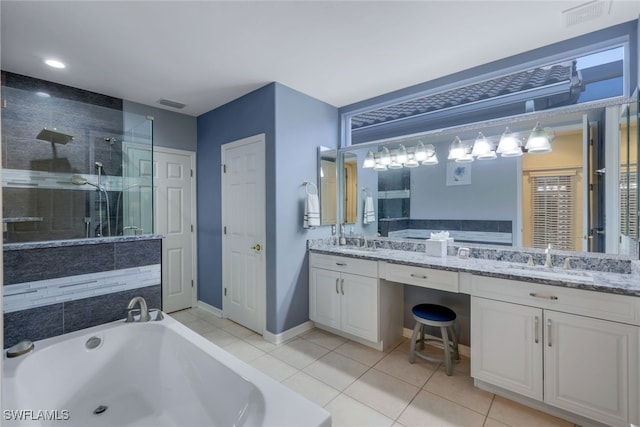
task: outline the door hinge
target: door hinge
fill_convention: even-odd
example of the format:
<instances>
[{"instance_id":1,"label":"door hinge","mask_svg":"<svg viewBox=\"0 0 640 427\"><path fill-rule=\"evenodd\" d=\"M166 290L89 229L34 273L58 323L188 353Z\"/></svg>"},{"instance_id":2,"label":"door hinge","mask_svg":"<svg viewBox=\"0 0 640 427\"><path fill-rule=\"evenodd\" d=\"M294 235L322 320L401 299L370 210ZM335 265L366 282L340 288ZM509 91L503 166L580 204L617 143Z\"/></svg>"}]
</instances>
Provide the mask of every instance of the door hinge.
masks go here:
<instances>
[{"instance_id":1,"label":"door hinge","mask_svg":"<svg viewBox=\"0 0 640 427\"><path fill-rule=\"evenodd\" d=\"M194 288L194 281L192 278L191 283L191 287Z\"/></svg>"},{"instance_id":2,"label":"door hinge","mask_svg":"<svg viewBox=\"0 0 640 427\"><path fill-rule=\"evenodd\" d=\"M227 289L225 286L224 291L224 295L226 298L227 294Z\"/></svg>"},{"instance_id":3,"label":"door hinge","mask_svg":"<svg viewBox=\"0 0 640 427\"><path fill-rule=\"evenodd\" d=\"M190 177L191 177L195 176L193 174L193 169L190 169Z\"/></svg>"},{"instance_id":4,"label":"door hinge","mask_svg":"<svg viewBox=\"0 0 640 427\"><path fill-rule=\"evenodd\" d=\"M594 190L594 184L589 184L589 190L592 191Z\"/></svg>"},{"instance_id":5,"label":"door hinge","mask_svg":"<svg viewBox=\"0 0 640 427\"><path fill-rule=\"evenodd\" d=\"M223 234L226 235L227 233L227 228L225 225L223 228Z\"/></svg>"},{"instance_id":6,"label":"door hinge","mask_svg":"<svg viewBox=\"0 0 640 427\"><path fill-rule=\"evenodd\" d=\"M190 227L191 229L192 234L194 231L194 227L192 223Z\"/></svg>"},{"instance_id":7,"label":"door hinge","mask_svg":"<svg viewBox=\"0 0 640 427\"><path fill-rule=\"evenodd\" d=\"M223 173L226 173L227 171L226 164L223 164Z\"/></svg>"}]
</instances>

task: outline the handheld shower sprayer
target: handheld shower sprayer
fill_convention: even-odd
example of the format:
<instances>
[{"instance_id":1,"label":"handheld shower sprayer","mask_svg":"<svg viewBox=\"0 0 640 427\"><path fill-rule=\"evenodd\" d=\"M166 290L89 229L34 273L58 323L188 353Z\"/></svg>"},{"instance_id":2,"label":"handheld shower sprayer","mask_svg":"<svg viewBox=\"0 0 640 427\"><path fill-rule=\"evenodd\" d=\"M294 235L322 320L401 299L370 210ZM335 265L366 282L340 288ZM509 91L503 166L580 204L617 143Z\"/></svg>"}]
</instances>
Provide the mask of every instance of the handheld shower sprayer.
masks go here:
<instances>
[{"instance_id":1,"label":"handheld shower sprayer","mask_svg":"<svg viewBox=\"0 0 640 427\"><path fill-rule=\"evenodd\" d=\"M101 178L100 171L102 167L102 163L96 162L96 169L97 167L99 172L98 177L98 184L91 183L85 178L80 175L76 174L72 175L71 179L71 183L75 185L89 185L95 187L98 191L99 189L101 196L103 192L106 203L106 210L108 222L107 221L108 231L108 235L111 236L111 223L110 219L109 198L108 194L105 188L101 184ZM99 207L99 226L98 224L99 236L102 232L102 224L103 220L102 215L102 202L100 202Z\"/></svg>"}]
</instances>

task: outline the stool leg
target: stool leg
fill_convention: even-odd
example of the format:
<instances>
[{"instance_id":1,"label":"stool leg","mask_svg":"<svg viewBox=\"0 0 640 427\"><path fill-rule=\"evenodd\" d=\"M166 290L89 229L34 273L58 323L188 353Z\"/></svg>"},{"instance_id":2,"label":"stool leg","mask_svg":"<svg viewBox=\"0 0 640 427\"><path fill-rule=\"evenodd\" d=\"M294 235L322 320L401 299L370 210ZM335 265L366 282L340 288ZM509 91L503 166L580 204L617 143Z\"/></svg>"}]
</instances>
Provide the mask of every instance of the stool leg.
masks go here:
<instances>
[{"instance_id":1,"label":"stool leg","mask_svg":"<svg viewBox=\"0 0 640 427\"><path fill-rule=\"evenodd\" d=\"M412 335L410 346L409 361L412 365L415 361L415 349L417 337L422 325L418 322L416 322Z\"/></svg>"},{"instance_id":2,"label":"stool leg","mask_svg":"<svg viewBox=\"0 0 640 427\"><path fill-rule=\"evenodd\" d=\"M422 324L421 323L420 332L420 349L423 350L424 350L425 344L425 333L426 325Z\"/></svg>"},{"instance_id":3,"label":"stool leg","mask_svg":"<svg viewBox=\"0 0 640 427\"><path fill-rule=\"evenodd\" d=\"M441 333L445 356L444 354L446 373L450 377L452 373L452 364L451 349L448 338L448 334L447 327L441 327Z\"/></svg>"},{"instance_id":4,"label":"stool leg","mask_svg":"<svg viewBox=\"0 0 640 427\"><path fill-rule=\"evenodd\" d=\"M453 352L455 360L460 360L458 348L458 339L457 334L455 328L455 324L450 327L451 331L452 338L453 344Z\"/></svg>"}]
</instances>

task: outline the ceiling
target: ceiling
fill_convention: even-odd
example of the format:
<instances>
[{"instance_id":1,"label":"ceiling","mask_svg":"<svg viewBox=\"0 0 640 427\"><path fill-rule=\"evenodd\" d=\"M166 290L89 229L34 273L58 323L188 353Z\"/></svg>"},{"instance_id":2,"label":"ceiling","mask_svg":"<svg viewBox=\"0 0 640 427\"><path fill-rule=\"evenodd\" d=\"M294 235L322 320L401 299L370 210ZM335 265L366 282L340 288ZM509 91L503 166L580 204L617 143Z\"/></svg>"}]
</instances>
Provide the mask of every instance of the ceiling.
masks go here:
<instances>
[{"instance_id":1,"label":"ceiling","mask_svg":"<svg viewBox=\"0 0 640 427\"><path fill-rule=\"evenodd\" d=\"M1 24L1 67L5 70L195 116L202 114L271 82L276 81L334 106L339 107L529 50L639 18L640 1L596 0L603 8L602 16L566 27L562 12L586 3L582 1L304 1L81 1L18 1L4 0L0 2ZM43 64L43 58L56 57L68 65L64 70L52 69ZM158 105L161 98L187 104L184 109L178 110Z\"/></svg>"}]
</instances>

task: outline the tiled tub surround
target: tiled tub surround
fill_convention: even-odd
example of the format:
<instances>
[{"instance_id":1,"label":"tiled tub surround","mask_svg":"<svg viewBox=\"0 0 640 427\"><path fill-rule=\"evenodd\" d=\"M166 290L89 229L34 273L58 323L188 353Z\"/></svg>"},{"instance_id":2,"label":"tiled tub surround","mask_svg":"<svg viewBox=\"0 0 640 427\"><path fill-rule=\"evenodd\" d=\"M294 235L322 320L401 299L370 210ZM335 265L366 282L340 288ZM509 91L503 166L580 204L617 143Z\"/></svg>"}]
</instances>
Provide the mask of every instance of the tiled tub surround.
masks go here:
<instances>
[{"instance_id":1,"label":"tiled tub surround","mask_svg":"<svg viewBox=\"0 0 640 427\"><path fill-rule=\"evenodd\" d=\"M4 343L7 348L23 339L38 340L124 318L126 305L135 296L142 295L150 307L161 307L161 235L143 235L137 236L8 244L4 245Z\"/></svg>"}]
</instances>

